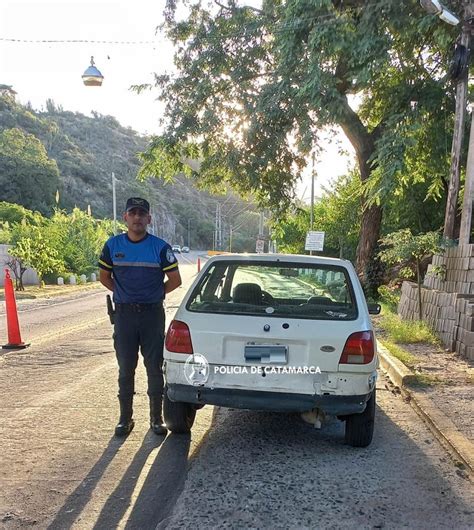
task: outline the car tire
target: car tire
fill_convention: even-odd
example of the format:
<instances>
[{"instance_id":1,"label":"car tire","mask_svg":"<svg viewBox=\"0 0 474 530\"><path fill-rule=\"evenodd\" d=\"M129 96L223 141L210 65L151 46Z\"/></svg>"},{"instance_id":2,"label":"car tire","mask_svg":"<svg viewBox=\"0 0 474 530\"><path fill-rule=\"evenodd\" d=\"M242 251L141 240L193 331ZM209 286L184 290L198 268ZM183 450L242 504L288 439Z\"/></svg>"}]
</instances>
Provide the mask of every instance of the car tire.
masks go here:
<instances>
[{"instance_id":1,"label":"car tire","mask_svg":"<svg viewBox=\"0 0 474 530\"><path fill-rule=\"evenodd\" d=\"M169 430L173 433L189 433L193 425L196 414L196 409L192 404L181 402L174 402L169 399L166 392L164 394L163 407L163 411L165 423Z\"/></svg>"},{"instance_id":2,"label":"car tire","mask_svg":"<svg viewBox=\"0 0 474 530\"><path fill-rule=\"evenodd\" d=\"M376 396L376 392L374 388L371 396L367 402L366 409L361 414L353 414L346 417L345 434L345 442L353 447L367 447L371 442L373 437L375 418Z\"/></svg>"}]
</instances>

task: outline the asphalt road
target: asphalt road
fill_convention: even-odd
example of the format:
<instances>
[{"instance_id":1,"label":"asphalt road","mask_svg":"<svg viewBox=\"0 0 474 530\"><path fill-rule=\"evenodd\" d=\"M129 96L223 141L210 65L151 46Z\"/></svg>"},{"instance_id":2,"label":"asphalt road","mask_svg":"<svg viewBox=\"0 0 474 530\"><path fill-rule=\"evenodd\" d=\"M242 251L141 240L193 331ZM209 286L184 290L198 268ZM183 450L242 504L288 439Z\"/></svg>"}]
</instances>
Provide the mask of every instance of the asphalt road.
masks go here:
<instances>
[{"instance_id":1,"label":"asphalt road","mask_svg":"<svg viewBox=\"0 0 474 530\"><path fill-rule=\"evenodd\" d=\"M474 528L474 497L471 483L445 452L411 408L381 377L378 383L377 421L374 441L368 449L356 449L343 445L343 424L333 419L319 431L304 423L296 416L206 407L199 411L191 436L175 435L159 438L148 430L148 409L144 368L139 366L135 406L136 428L126 440L115 439L112 432L117 419L116 368L111 338L112 330L105 315L104 292L67 301L23 305L20 317L25 339L33 341L30 349L0 356L0 493L0 528L102 529L203 528L450 528L463 529ZM180 256L185 283L191 282L197 266L185 264L193 255ZM170 296L167 303L168 321L185 290L181 288Z\"/></svg>"}]
</instances>

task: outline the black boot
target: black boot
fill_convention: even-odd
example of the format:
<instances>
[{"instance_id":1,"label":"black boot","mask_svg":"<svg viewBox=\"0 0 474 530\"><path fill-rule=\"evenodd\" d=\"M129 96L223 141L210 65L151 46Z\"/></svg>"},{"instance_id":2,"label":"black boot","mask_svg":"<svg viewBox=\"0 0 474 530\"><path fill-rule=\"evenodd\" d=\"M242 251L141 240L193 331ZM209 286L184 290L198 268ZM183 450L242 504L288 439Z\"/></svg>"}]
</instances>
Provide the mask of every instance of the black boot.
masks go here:
<instances>
[{"instance_id":1,"label":"black boot","mask_svg":"<svg viewBox=\"0 0 474 530\"><path fill-rule=\"evenodd\" d=\"M163 421L162 416L162 396L150 396L150 426L154 433L158 435L164 435L167 433L167 429Z\"/></svg>"},{"instance_id":2,"label":"black boot","mask_svg":"<svg viewBox=\"0 0 474 530\"><path fill-rule=\"evenodd\" d=\"M118 423L115 428L115 435L119 437L123 437L128 435L133 430L134 426L134 420L132 419L133 411L132 404L133 406L133 396L125 397L119 397L120 409L120 418Z\"/></svg>"}]
</instances>

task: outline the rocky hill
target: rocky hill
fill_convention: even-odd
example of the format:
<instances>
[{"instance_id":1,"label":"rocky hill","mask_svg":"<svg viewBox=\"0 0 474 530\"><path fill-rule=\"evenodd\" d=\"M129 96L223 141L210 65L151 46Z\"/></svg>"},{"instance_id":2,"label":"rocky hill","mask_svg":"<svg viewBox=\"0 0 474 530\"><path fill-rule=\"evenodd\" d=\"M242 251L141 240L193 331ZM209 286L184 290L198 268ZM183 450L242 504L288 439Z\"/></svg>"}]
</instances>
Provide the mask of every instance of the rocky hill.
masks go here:
<instances>
[{"instance_id":1,"label":"rocky hill","mask_svg":"<svg viewBox=\"0 0 474 530\"><path fill-rule=\"evenodd\" d=\"M230 224L241 225L240 232L233 235L233 245L236 250L254 250L258 221L254 206L235 196L215 196L197 189L189 179L178 176L173 184L167 184L155 178L140 183L136 178L140 164L138 154L146 149L149 139L128 127L123 127L113 116L104 116L95 112L89 117L79 113L67 111L48 100L45 108L40 111L16 102L14 92L2 85L0 89L0 135L4 135L3 144L0 137L0 199L16 203L49 216L56 204L56 188L59 192L59 207L69 211L76 205L85 211L89 206L93 216L100 218L113 216L112 195L112 171L116 179L117 209L120 215L127 197L137 195L149 198L155 219L153 228L156 233L174 243L188 244L188 228L192 247L212 248L216 204L220 202L230 214L224 218L224 245ZM35 151L35 156L48 159L41 162L42 172L38 170L41 164L32 159L27 165L16 164L28 150ZM25 143L12 149L8 142ZM34 145L38 138L42 146ZM17 136L8 133L14 130ZM43 145L45 153L41 155Z\"/></svg>"}]
</instances>

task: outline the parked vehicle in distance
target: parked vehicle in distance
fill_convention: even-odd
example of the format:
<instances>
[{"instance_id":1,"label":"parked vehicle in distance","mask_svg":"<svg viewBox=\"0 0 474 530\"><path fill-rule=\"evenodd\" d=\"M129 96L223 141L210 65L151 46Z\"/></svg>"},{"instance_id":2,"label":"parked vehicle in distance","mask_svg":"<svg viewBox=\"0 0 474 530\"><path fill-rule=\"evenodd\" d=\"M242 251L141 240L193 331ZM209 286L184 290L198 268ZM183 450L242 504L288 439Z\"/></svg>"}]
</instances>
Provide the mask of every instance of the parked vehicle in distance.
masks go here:
<instances>
[{"instance_id":1,"label":"parked vehicle in distance","mask_svg":"<svg viewBox=\"0 0 474 530\"><path fill-rule=\"evenodd\" d=\"M336 416L345 423L345 442L355 447L365 447L371 443L374 429L376 394L375 388L378 362L376 343L365 297L354 268L349 261L325 257L270 254L238 255L217 255L208 261L185 296L167 332L164 351L166 386L164 401L165 422L173 433L189 432L193 424L197 409L207 404L236 408L293 412L300 412L305 420L319 427L327 414ZM380 305L372 304L369 312L376 314L380 312Z\"/></svg>"},{"instance_id":2,"label":"parked vehicle in distance","mask_svg":"<svg viewBox=\"0 0 474 530\"><path fill-rule=\"evenodd\" d=\"M172 247L171 247L173 252L176 253L181 253L181 249L180 245L172 245Z\"/></svg>"},{"instance_id":3,"label":"parked vehicle in distance","mask_svg":"<svg viewBox=\"0 0 474 530\"><path fill-rule=\"evenodd\" d=\"M181 252L184 253L189 253L190 250L188 246L184 246L181 248Z\"/></svg>"}]
</instances>

